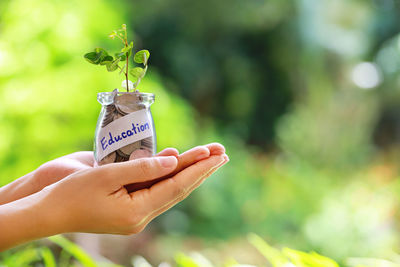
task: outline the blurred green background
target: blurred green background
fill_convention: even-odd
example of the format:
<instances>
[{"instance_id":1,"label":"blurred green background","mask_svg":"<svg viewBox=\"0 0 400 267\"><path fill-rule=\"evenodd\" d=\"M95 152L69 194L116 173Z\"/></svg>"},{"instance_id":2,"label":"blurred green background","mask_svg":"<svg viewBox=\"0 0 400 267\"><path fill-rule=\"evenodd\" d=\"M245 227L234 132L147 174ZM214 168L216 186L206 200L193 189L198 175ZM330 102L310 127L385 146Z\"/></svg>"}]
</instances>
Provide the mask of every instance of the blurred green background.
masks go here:
<instances>
[{"instance_id":1,"label":"blurred green background","mask_svg":"<svg viewBox=\"0 0 400 267\"><path fill-rule=\"evenodd\" d=\"M137 50L145 48L151 51L149 71L139 90L157 94L152 108L158 139L158 150L168 147L175 147L182 151L199 144L218 141L225 145L231 161L186 200L152 222L144 232L135 237L75 236L77 243L96 239L95 252L117 263L128 264L132 255L141 254L155 265L171 259L176 251L199 251L219 266L228 259L258 265L263 264L263 258L245 242L247 232L256 233L277 247L284 246L316 251L341 262L350 256L392 258L400 252L399 176L400 136L400 2L393 0L267 0L211 0L195 1L173 0L121 0L117 1L95 0L1 0L0 5L0 185L4 185L32 170L49 160L79 150L91 150L95 126L100 107L96 100L96 93L111 90L120 85L123 77L87 63L82 55L98 46L117 51L119 43L108 38L108 33L126 23Z\"/></svg>"}]
</instances>

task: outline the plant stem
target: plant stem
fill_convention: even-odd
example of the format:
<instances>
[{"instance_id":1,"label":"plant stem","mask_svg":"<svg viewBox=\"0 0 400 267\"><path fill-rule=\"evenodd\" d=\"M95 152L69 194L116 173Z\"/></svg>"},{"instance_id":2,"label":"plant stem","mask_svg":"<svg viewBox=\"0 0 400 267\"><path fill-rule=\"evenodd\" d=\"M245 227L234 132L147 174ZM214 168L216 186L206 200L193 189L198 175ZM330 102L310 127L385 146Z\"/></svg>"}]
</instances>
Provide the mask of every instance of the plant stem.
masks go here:
<instances>
[{"instance_id":1,"label":"plant stem","mask_svg":"<svg viewBox=\"0 0 400 267\"><path fill-rule=\"evenodd\" d=\"M125 73L126 79L126 84L127 92L129 92L129 88L128 77L129 59L129 56L128 58L129 53L126 53L126 69ZM124 31L125 33L125 47L128 47L127 34L126 28Z\"/></svg>"},{"instance_id":2,"label":"plant stem","mask_svg":"<svg viewBox=\"0 0 400 267\"><path fill-rule=\"evenodd\" d=\"M128 81L128 67L129 63L128 59L129 60L128 56L126 56L126 73L125 71L126 80L127 92L129 92Z\"/></svg>"}]
</instances>

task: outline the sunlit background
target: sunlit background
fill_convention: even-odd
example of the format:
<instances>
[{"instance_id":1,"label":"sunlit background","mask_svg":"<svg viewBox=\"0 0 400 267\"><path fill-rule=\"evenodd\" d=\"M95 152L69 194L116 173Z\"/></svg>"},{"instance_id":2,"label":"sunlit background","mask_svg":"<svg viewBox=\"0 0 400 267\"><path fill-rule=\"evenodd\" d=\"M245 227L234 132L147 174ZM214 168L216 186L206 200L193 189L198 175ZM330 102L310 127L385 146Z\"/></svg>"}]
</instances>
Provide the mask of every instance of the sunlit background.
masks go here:
<instances>
[{"instance_id":1,"label":"sunlit background","mask_svg":"<svg viewBox=\"0 0 400 267\"><path fill-rule=\"evenodd\" d=\"M82 55L98 46L117 51L119 43L108 38L108 33L126 23L136 50L145 48L150 50L149 72L141 85L140 91L156 93L156 100L152 107L158 139L158 150L172 146L182 151L196 145L216 141L225 145L231 161L183 202L159 217L137 236L125 237L74 234L67 236L82 246L96 259L103 258L122 265L130 264L132 256L139 255L155 266L169 266L178 253L190 254L194 251L216 266L220 266L229 261L267 267L265 258L248 242L247 235L254 232L276 248L289 247L307 251L315 251L342 263L350 257L384 258L395 262L400 252L400 185L399 181L400 133L400 2L393 0L267 0L212 0L194 1L172 0L121 0L117 1L97 0L0 0L0 185L4 185L32 170L49 160L79 150L91 150L100 105L96 100L96 92L110 91L120 85L123 77L87 63ZM57 249L43 241L58 254Z\"/></svg>"}]
</instances>

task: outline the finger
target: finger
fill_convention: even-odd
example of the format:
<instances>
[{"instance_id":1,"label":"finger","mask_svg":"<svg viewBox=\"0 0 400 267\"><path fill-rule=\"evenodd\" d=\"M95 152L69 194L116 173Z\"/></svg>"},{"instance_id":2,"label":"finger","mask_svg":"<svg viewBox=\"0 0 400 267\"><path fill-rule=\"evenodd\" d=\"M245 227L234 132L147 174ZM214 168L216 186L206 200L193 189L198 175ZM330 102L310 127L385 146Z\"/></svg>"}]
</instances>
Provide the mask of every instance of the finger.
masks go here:
<instances>
[{"instance_id":1,"label":"finger","mask_svg":"<svg viewBox=\"0 0 400 267\"><path fill-rule=\"evenodd\" d=\"M225 154L225 148L222 144L218 143L211 143L204 146L209 149L210 153L210 155L220 155Z\"/></svg>"},{"instance_id":2,"label":"finger","mask_svg":"<svg viewBox=\"0 0 400 267\"><path fill-rule=\"evenodd\" d=\"M155 155L158 156L176 156L176 158L179 154L179 151L177 149L173 148L167 148L161 151L157 154Z\"/></svg>"},{"instance_id":3,"label":"finger","mask_svg":"<svg viewBox=\"0 0 400 267\"><path fill-rule=\"evenodd\" d=\"M74 159L84 164L89 166L93 166L94 164L94 156L93 151L80 151L78 152L77 152L61 157L62 158Z\"/></svg>"},{"instance_id":4,"label":"finger","mask_svg":"<svg viewBox=\"0 0 400 267\"><path fill-rule=\"evenodd\" d=\"M150 157L152 155L147 151L149 150L138 149L131 153L129 160L137 159L146 157ZM173 156L177 157L179 154L178 150L174 148L167 148L155 155L158 156Z\"/></svg>"},{"instance_id":5,"label":"finger","mask_svg":"<svg viewBox=\"0 0 400 267\"><path fill-rule=\"evenodd\" d=\"M202 146L198 146L187 151L178 156L178 162L177 166L174 171L163 177L150 181L143 182L139 183L130 184L125 187L129 193L140 190L146 188L150 188L152 185L172 176L184 169L197 162L208 157L210 153L206 147Z\"/></svg>"},{"instance_id":6,"label":"finger","mask_svg":"<svg viewBox=\"0 0 400 267\"><path fill-rule=\"evenodd\" d=\"M134 201L137 208L144 209L141 213L146 215L137 226L139 228L144 225L153 218L170 208L186 197L205 179L218 169L220 167L228 161L227 155L220 155L218 156L212 156L193 165L187 168L173 177L169 178L154 185L148 190L142 190L132 193L131 196Z\"/></svg>"},{"instance_id":7,"label":"finger","mask_svg":"<svg viewBox=\"0 0 400 267\"><path fill-rule=\"evenodd\" d=\"M102 166L96 169L102 174L111 179L116 185L121 186L128 184L137 182L141 182L151 180L164 176L171 172L176 168L177 164L177 159L172 156L165 157L155 157L138 159L119 163L115 163Z\"/></svg>"},{"instance_id":8,"label":"finger","mask_svg":"<svg viewBox=\"0 0 400 267\"><path fill-rule=\"evenodd\" d=\"M173 172L178 172L191 165L198 161L202 160L209 157L210 153L209 149L204 146L198 146L186 151L178 156L178 165L175 171Z\"/></svg>"}]
</instances>

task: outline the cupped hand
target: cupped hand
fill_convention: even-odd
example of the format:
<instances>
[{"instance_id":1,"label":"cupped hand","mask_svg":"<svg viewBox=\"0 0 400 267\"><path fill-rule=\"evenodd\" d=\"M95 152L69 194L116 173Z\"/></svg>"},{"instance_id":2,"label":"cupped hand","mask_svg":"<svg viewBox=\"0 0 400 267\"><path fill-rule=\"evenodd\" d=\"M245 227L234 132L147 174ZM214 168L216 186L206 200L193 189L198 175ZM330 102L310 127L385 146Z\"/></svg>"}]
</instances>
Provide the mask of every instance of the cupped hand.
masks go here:
<instances>
[{"instance_id":1,"label":"cupped hand","mask_svg":"<svg viewBox=\"0 0 400 267\"><path fill-rule=\"evenodd\" d=\"M175 156L178 160L178 164L173 172L163 177L158 178L153 180L135 183L130 184L125 186L129 193L146 188L150 188L154 184L165 179L170 177L176 174L186 168L199 161L207 158L213 155L221 155L225 153L225 148L221 144L217 143L213 143L202 146L198 146L191 149L181 154L177 150L173 148L168 148L164 150L157 155L162 156ZM142 158L140 157L134 157L134 155L131 155L131 160L133 159Z\"/></svg>"},{"instance_id":2,"label":"cupped hand","mask_svg":"<svg viewBox=\"0 0 400 267\"><path fill-rule=\"evenodd\" d=\"M47 217L48 223L59 226L58 232L90 232L101 233L130 234L139 232L155 217L185 198L209 176L228 161L228 157L223 153L211 154L210 149L206 148L208 155L188 167L182 160L181 164L176 156L160 156L132 160L127 162L109 164L96 168L87 168L72 174L69 177L47 187L39 193L46 210L45 214L51 214ZM169 177L147 188L129 194L124 185L154 180L162 177ZM181 158L185 159L185 155L181 154ZM185 153L193 153L189 151Z\"/></svg>"},{"instance_id":3,"label":"cupped hand","mask_svg":"<svg viewBox=\"0 0 400 267\"><path fill-rule=\"evenodd\" d=\"M80 151L82 152L77 152L61 157L45 163L38 168L34 173L34 187L31 194L40 191L45 187L54 183L76 172L87 169L93 168L95 164L93 153L92 151ZM220 144L216 143L212 143L207 145L195 147L180 155L178 151L174 148L167 148L158 153L156 156L175 156L178 160L178 164L176 172L181 170L194 163L211 155L216 155L225 153L225 148ZM144 184L138 184L129 191L137 190L137 188L143 188ZM149 183L145 187L153 184L155 183Z\"/></svg>"},{"instance_id":4,"label":"cupped hand","mask_svg":"<svg viewBox=\"0 0 400 267\"><path fill-rule=\"evenodd\" d=\"M89 151L80 151L82 152L77 152L55 159L45 163L38 168L34 173L36 184L36 192L41 190L45 187L54 183L66 177L71 174L76 172L94 167L94 161L93 152Z\"/></svg>"}]
</instances>

